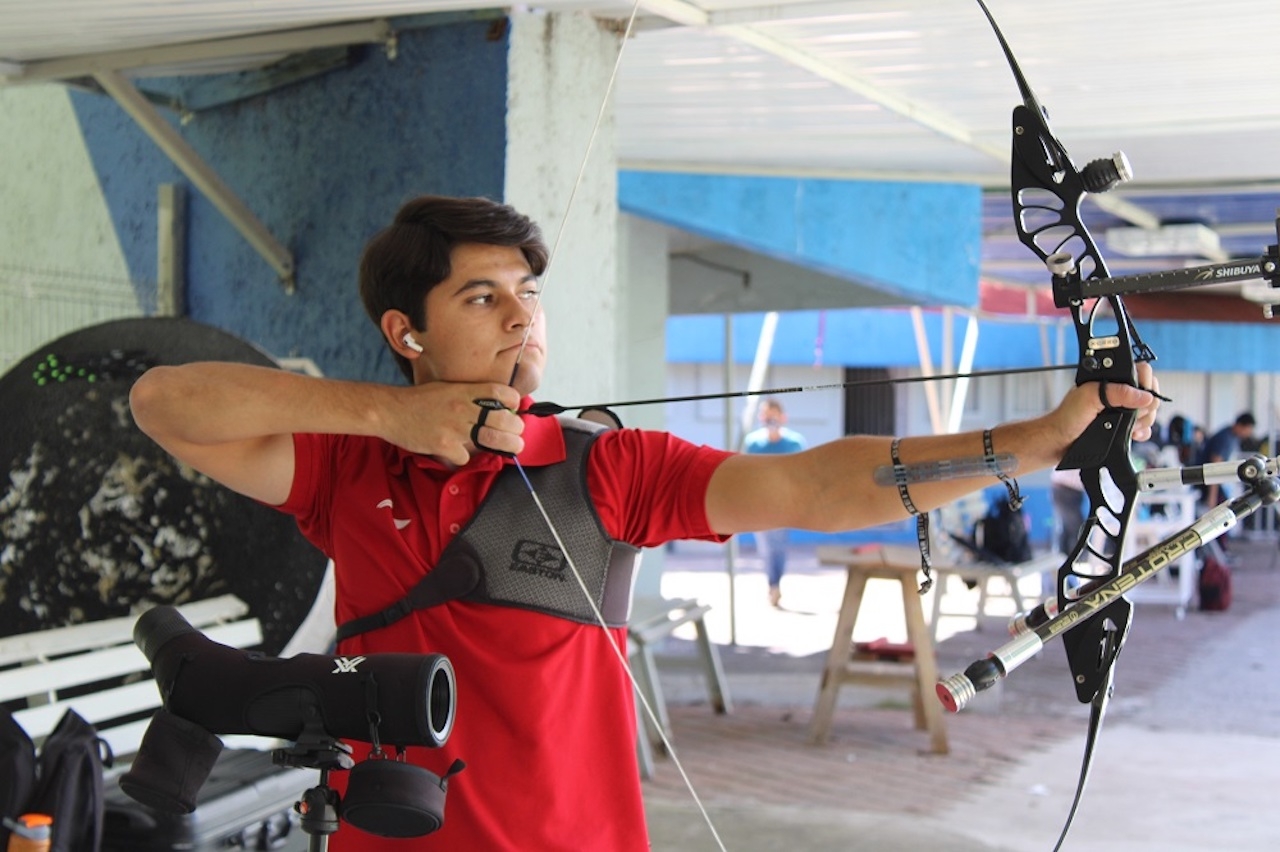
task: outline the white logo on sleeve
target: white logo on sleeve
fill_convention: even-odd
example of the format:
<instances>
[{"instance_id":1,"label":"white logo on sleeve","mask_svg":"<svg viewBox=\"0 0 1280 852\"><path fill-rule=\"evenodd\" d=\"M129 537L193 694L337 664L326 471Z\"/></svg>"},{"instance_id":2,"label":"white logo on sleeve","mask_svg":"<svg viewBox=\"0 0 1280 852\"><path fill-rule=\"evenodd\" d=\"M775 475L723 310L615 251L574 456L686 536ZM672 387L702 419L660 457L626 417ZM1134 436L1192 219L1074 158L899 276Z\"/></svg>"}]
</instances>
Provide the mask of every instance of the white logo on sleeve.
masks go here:
<instances>
[{"instance_id":1,"label":"white logo on sleeve","mask_svg":"<svg viewBox=\"0 0 1280 852\"><path fill-rule=\"evenodd\" d=\"M392 518L396 530L403 530L411 523L411 519L403 518L396 518L393 513ZM389 510L393 510L393 502L389 497L378 503L376 507L380 509L385 508Z\"/></svg>"}]
</instances>

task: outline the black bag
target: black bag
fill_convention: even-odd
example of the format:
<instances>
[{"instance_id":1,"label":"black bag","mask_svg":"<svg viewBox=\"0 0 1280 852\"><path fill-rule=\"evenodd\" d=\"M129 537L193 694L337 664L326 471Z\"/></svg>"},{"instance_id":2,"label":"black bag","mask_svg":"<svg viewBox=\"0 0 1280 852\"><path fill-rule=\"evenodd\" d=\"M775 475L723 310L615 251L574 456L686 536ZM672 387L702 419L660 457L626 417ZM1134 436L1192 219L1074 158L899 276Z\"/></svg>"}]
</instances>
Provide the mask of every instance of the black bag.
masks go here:
<instances>
[{"instance_id":1,"label":"black bag","mask_svg":"<svg viewBox=\"0 0 1280 852\"><path fill-rule=\"evenodd\" d=\"M1204 611L1224 611L1230 607L1232 595L1232 581L1230 569L1217 559L1210 556L1204 559L1199 576L1198 588L1200 609Z\"/></svg>"},{"instance_id":2,"label":"black bag","mask_svg":"<svg viewBox=\"0 0 1280 852\"><path fill-rule=\"evenodd\" d=\"M26 732L6 709L0 706L0 815L16 821L19 816L28 812L27 805L35 785L36 777L36 756L34 746ZM0 821L0 849L7 849L10 832Z\"/></svg>"},{"instance_id":3,"label":"black bag","mask_svg":"<svg viewBox=\"0 0 1280 852\"><path fill-rule=\"evenodd\" d=\"M2 752L4 779L13 778L13 787L0 792L6 815L15 818L24 813L46 814L54 820L50 852L97 852L101 848L103 825L103 770L113 762L110 749L93 726L69 708L41 746L37 759L28 736L7 711L0 723L0 741L5 747ZM7 844L10 831L0 834Z\"/></svg>"},{"instance_id":4,"label":"black bag","mask_svg":"<svg viewBox=\"0 0 1280 852\"><path fill-rule=\"evenodd\" d=\"M980 549L987 554L990 561L1014 564L1028 561L1034 556L1022 511L1011 506L1007 498L1001 498L995 502L987 515L978 522L975 529L975 539Z\"/></svg>"},{"instance_id":5,"label":"black bag","mask_svg":"<svg viewBox=\"0 0 1280 852\"><path fill-rule=\"evenodd\" d=\"M109 747L93 726L69 708L42 745L39 755L37 789L27 808L28 812L47 814L53 818L51 852L96 852L101 848L104 810L103 789L103 769L114 762Z\"/></svg>"}]
</instances>

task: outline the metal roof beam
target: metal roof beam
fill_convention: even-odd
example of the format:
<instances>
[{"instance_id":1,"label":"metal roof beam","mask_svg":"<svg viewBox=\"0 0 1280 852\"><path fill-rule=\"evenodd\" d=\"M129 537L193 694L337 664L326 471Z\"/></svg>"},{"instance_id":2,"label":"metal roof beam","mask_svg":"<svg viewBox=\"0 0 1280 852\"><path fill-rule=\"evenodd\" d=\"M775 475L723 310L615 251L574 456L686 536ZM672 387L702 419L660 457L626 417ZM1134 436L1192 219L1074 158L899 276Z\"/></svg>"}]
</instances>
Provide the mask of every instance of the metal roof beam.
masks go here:
<instances>
[{"instance_id":1,"label":"metal roof beam","mask_svg":"<svg viewBox=\"0 0 1280 852\"><path fill-rule=\"evenodd\" d=\"M697 27L708 25L710 18L709 13L696 5L685 0L640 0L641 6L646 12L659 16L680 25Z\"/></svg>"},{"instance_id":2,"label":"metal roof beam","mask_svg":"<svg viewBox=\"0 0 1280 852\"><path fill-rule=\"evenodd\" d=\"M94 74L95 80L139 125L174 163L231 223L276 271L286 291L292 294L295 284L294 277L295 265L291 252L279 242L245 204L143 95L124 77L116 71L104 70Z\"/></svg>"},{"instance_id":3,"label":"metal roof beam","mask_svg":"<svg viewBox=\"0 0 1280 852\"><path fill-rule=\"evenodd\" d=\"M791 42L772 36L754 23L724 23L728 21L753 21L753 13L758 21L785 19L794 7L765 7L709 12L686 0L641 0L645 10L687 26L708 26L725 35L792 64L847 90L855 93L908 120L1006 164L1011 156L1006 145L993 145L979 140L968 127L926 104L897 94L862 76L840 67ZM1159 219L1140 207L1117 196L1091 196L1101 207L1135 225L1146 228L1158 227ZM840 7L828 2L798 4L795 8L798 17L824 15L836 12Z\"/></svg>"},{"instance_id":4,"label":"metal roof beam","mask_svg":"<svg viewBox=\"0 0 1280 852\"><path fill-rule=\"evenodd\" d=\"M804 69L817 76L864 97L888 110L903 116L946 137L1007 162L1009 151L978 141L969 129L948 116L924 104L898 95L861 76L850 72L794 44L771 35L753 24L719 24L717 16L686 0L640 0L646 12L659 15L684 26L711 26L718 32Z\"/></svg>"},{"instance_id":5,"label":"metal roof beam","mask_svg":"<svg viewBox=\"0 0 1280 852\"><path fill-rule=\"evenodd\" d=\"M861 11L847 0L814 0L807 2L781 4L773 3L751 6L746 5L716 10L709 13L710 23L717 26L736 24L773 23L822 18L858 19L862 21L881 20L906 17L908 13L900 10Z\"/></svg>"},{"instance_id":6,"label":"metal roof beam","mask_svg":"<svg viewBox=\"0 0 1280 852\"><path fill-rule=\"evenodd\" d=\"M791 63L835 84L860 95L883 107L939 134L974 149L1007 162L1010 155L1005 148L992 146L978 140L968 128L946 115L922 103L896 94L864 77L847 71L793 44L770 35L755 26L745 25L717 27L717 32L722 32L740 41Z\"/></svg>"},{"instance_id":7,"label":"metal roof beam","mask_svg":"<svg viewBox=\"0 0 1280 852\"><path fill-rule=\"evenodd\" d=\"M254 35L108 52L21 64L7 63L0 65L0 83L56 81L91 76L104 72L181 66L234 58L271 57L320 48L369 43L379 43L394 49L396 33L386 19L354 23L266 33Z\"/></svg>"}]
</instances>

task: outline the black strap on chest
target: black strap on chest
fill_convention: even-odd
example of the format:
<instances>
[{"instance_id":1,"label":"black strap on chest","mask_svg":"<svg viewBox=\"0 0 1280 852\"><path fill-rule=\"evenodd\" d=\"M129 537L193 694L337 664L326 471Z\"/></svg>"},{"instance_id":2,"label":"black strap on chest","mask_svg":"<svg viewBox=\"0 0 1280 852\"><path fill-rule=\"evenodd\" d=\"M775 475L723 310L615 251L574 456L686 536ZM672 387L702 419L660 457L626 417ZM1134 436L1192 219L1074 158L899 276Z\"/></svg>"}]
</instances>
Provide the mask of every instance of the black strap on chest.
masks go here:
<instances>
[{"instance_id":1,"label":"black strap on chest","mask_svg":"<svg viewBox=\"0 0 1280 852\"><path fill-rule=\"evenodd\" d=\"M598 623L565 555L535 505L516 467L508 465L501 471L471 521L445 548L437 564L399 601L379 612L350 621L338 627L338 641L397 622L412 612L456 600L528 609L586 624ZM589 448L604 427L573 418L560 418L568 455L564 462L525 470L571 555L592 600L609 626L625 626L628 620L639 549L609 538L590 499L586 477Z\"/></svg>"}]
</instances>

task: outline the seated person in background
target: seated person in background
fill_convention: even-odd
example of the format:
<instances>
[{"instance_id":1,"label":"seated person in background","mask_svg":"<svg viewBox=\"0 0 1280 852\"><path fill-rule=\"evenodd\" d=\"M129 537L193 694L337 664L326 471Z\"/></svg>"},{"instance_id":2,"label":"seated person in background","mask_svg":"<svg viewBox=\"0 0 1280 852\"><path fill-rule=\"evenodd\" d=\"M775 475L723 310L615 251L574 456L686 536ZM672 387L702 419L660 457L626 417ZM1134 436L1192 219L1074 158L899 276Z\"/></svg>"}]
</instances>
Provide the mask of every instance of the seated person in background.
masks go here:
<instances>
[{"instance_id":1,"label":"seated person in background","mask_svg":"<svg viewBox=\"0 0 1280 852\"><path fill-rule=\"evenodd\" d=\"M1234 422L1219 430L1204 443L1197 464L1208 464L1232 460L1241 454L1241 443L1253 437L1256 421L1252 413L1246 411L1238 415ZM1217 483L1202 486L1203 502L1208 507L1212 507L1228 497Z\"/></svg>"}]
</instances>

